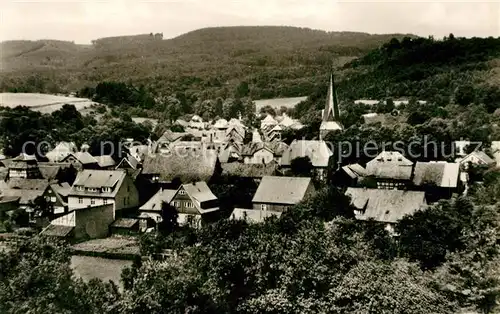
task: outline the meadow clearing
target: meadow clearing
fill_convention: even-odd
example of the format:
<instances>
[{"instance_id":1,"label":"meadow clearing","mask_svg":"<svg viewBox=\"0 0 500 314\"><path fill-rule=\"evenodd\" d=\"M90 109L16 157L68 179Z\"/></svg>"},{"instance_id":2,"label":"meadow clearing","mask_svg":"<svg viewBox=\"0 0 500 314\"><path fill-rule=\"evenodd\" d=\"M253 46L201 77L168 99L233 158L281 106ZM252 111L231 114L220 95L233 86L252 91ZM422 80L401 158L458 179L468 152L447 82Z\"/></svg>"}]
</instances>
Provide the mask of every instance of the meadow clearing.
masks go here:
<instances>
[{"instance_id":1,"label":"meadow clearing","mask_svg":"<svg viewBox=\"0 0 500 314\"><path fill-rule=\"evenodd\" d=\"M19 106L26 106L43 113L50 113L59 109L65 104L72 104L80 111L91 106L94 102L90 99L47 94L31 93L0 93L0 106L9 107L13 108Z\"/></svg>"}]
</instances>

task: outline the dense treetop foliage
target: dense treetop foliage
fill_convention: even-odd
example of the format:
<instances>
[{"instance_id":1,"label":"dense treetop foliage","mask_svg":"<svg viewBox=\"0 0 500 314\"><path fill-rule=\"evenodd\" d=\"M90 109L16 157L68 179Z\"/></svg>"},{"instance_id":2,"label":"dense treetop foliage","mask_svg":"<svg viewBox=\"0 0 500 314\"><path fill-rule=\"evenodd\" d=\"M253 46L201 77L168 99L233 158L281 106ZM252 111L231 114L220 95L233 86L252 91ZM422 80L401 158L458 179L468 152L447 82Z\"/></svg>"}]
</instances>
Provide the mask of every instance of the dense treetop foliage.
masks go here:
<instances>
[{"instance_id":1,"label":"dense treetop foliage","mask_svg":"<svg viewBox=\"0 0 500 314\"><path fill-rule=\"evenodd\" d=\"M472 202L465 197L443 202L426 210L405 218L395 226L400 236L391 236L381 224L371 221L363 223L353 219L349 199L335 188L328 188L292 208L279 218L272 218L259 225L249 225L245 222L225 220L196 229L171 225L161 233L148 233L141 237L141 254L154 256L168 249L171 255L164 260L146 261L137 260L122 272L123 291L118 291L115 285L94 280L87 283L74 279L68 265L69 253L67 246L37 238L17 244L9 252L0 252L0 310L4 313L18 313L30 309L33 313L53 312L76 313L98 312L107 313L294 313L457 313L461 308L488 313L497 310L499 257L498 242L500 231L498 208Z\"/></svg>"},{"instance_id":2,"label":"dense treetop foliage","mask_svg":"<svg viewBox=\"0 0 500 314\"><path fill-rule=\"evenodd\" d=\"M497 64L493 60L500 57L500 38L456 38L451 34L440 41L433 38L414 38L406 37L401 40L395 38L360 58L354 60L343 66L347 71L345 78L341 85L344 95L355 98L361 98L366 97L378 99L389 97L413 96L428 100L438 100L443 97L453 97L458 90L465 90L472 94L470 101L463 104L466 105L471 102L479 102L493 93L498 97L498 88L493 88L496 82L491 80L495 78L490 70Z\"/></svg>"},{"instance_id":3,"label":"dense treetop foliage","mask_svg":"<svg viewBox=\"0 0 500 314\"><path fill-rule=\"evenodd\" d=\"M118 148L113 151L106 151L111 145L105 145L105 150L101 149L101 144L106 142L115 144L115 149L125 138L133 138L137 141L145 142L152 132L151 127L146 124L136 124L125 116L115 117L108 113L102 116L98 124L94 117L88 115L84 116L72 105L64 105L61 109L49 114L43 114L25 107L7 108L1 108L0 113L2 117L0 124L1 135L0 139L4 152L8 156L14 157L23 152L30 154L36 154L41 158L49 149L53 149L59 141L73 141L79 147L85 143L90 146L89 153L97 155L114 153L118 155ZM31 141L34 145L25 145Z\"/></svg>"}]
</instances>

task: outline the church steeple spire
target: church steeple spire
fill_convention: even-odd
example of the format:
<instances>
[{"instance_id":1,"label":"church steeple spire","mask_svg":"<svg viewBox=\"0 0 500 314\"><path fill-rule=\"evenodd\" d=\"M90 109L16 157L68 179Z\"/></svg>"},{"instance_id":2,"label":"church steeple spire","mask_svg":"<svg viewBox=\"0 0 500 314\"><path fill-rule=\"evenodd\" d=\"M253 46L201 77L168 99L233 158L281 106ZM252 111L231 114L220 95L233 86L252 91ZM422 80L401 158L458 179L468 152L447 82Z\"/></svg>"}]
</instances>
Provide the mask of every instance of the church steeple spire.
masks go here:
<instances>
[{"instance_id":1,"label":"church steeple spire","mask_svg":"<svg viewBox=\"0 0 500 314\"><path fill-rule=\"evenodd\" d=\"M325 107L324 111L323 109L322 122L320 128L320 139L324 139L327 133L333 131L341 131L343 128L340 122L340 118L338 102L335 88L335 84L333 74L333 70L330 74L330 80L328 88L328 92Z\"/></svg>"},{"instance_id":2,"label":"church steeple spire","mask_svg":"<svg viewBox=\"0 0 500 314\"><path fill-rule=\"evenodd\" d=\"M324 122L333 121L339 121L339 115L340 117L339 111L338 102L337 98L333 73L330 74L330 79L327 96L325 108L323 112L323 120Z\"/></svg>"}]
</instances>

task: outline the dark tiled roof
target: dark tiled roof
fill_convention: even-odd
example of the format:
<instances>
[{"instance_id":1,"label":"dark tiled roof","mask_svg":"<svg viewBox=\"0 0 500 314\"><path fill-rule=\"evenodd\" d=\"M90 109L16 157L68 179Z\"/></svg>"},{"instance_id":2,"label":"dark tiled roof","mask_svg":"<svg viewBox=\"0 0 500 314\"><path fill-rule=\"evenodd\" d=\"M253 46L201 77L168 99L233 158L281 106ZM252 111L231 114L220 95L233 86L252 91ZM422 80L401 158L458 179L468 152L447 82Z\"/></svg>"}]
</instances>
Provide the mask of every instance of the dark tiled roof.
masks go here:
<instances>
[{"instance_id":1,"label":"dark tiled roof","mask_svg":"<svg viewBox=\"0 0 500 314\"><path fill-rule=\"evenodd\" d=\"M362 220L373 219L382 222L395 223L405 215L413 213L426 205L425 198L425 192L417 191L390 190L380 189L352 188L348 188L345 194L350 196L352 203L361 213L356 213L356 218Z\"/></svg>"},{"instance_id":2,"label":"dark tiled roof","mask_svg":"<svg viewBox=\"0 0 500 314\"><path fill-rule=\"evenodd\" d=\"M410 180L413 166L413 162L404 157L400 152L394 151L383 151L376 157L367 163L366 168L367 174L374 177L379 178L389 179L404 180Z\"/></svg>"},{"instance_id":3,"label":"dark tiled roof","mask_svg":"<svg viewBox=\"0 0 500 314\"><path fill-rule=\"evenodd\" d=\"M369 172L367 168L367 174L373 176L377 178L387 179L406 180L410 180L412 172L412 166L392 165L388 164L384 164L376 167L371 167Z\"/></svg>"},{"instance_id":4,"label":"dark tiled roof","mask_svg":"<svg viewBox=\"0 0 500 314\"><path fill-rule=\"evenodd\" d=\"M305 196L306 192L311 184L311 178L301 177L288 177L264 176L259 186L252 201L252 202L257 203L293 204L299 203Z\"/></svg>"},{"instance_id":5,"label":"dark tiled roof","mask_svg":"<svg viewBox=\"0 0 500 314\"><path fill-rule=\"evenodd\" d=\"M128 218L120 218L116 220L111 224L111 227L118 228L133 228L139 221L138 219Z\"/></svg>"},{"instance_id":6,"label":"dark tiled roof","mask_svg":"<svg viewBox=\"0 0 500 314\"><path fill-rule=\"evenodd\" d=\"M128 168L136 170L139 163L137 159L131 155L129 153L129 155L125 157L121 160L117 166L117 168L127 169Z\"/></svg>"},{"instance_id":7,"label":"dark tiled roof","mask_svg":"<svg viewBox=\"0 0 500 314\"><path fill-rule=\"evenodd\" d=\"M101 168L105 168L115 166L116 163L112 157L108 155L103 155L101 156L96 156L94 157Z\"/></svg>"},{"instance_id":8,"label":"dark tiled roof","mask_svg":"<svg viewBox=\"0 0 500 314\"><path fill-rule=\"evenodd\" d=\"M439 187L454 188L458 186L458 184L460 173L460 163L434 162L417 162L415 167L414 174L413 183L418 186L427 185L434 185Z\"/></svg>"},{"instance_id":9,"label":"dark tiled roof","mask_svg":"<svg viewBox=\"0 0 500 314\"><path fill-rule=\"evenodd\" d=\"M64 182L59 184L53 184L49 186L54 190L55 194L56 193L60 195L65 197L68 196L69 193L71 189L71 187L68 182Z\"/></svg>"},{"instance_id":10,"label":"dark tiled roof","mask_svg":"<svg viewBox=\"0 0 500 314\"><path fill-rule=\"evenodd\" d=\"M12 159L12 161L36 161L36 157L34 155L30 155L23 153L20 154L20 155Z\"/></svg>"},{"instance_id":11,"label":"dark tiled roof","mask_svg":"<svg viewBox=\"0 0 500 314\"><path fill-rule=\"evenodd\" d=\"M276 163L272 162L268 164L245 164L237 162L227 163L221 165L223 170L222 174L232 176L254 178L261 178L265 176L271 176L275 174L276 170Z\"/></svg>"},{"instance_id":12,"label":"dark tiled roof","mask_svg":"<svg viewBox=\"0 0 500 314\"><path fill-rule=\"evenodd\" d=\"M142 206L141 205L140 210L149 211L161 211L161 210L163 203L170 203L170 202L175 195L177 191L178 190L162 189L164 190L160 190L152 197Z\"/></svg>"},{"instance_id":13,"label":"dark tiled roof","mask_svg":"<svg viewBox=\"0 0 500 314\"><path fill-rule=\"evenodd\" d=\"M242 155L247 156L251 156L261 149L266 149L268 150L276 156L282 156L284 152L288 149L288 147L285 143L281 142L252 142L242 147Z\"/></svg>"},{"instance_id":14,"label":"dark tiled roof","mask_svg":"<svg viewBox=\"0 0 500 314\"><path fill-rule=\"evenodd\" d=\"M2 196L4 197L8 197L12 198L17 197L19 198L19 203L25 205L30 204L28 203L32 202L38 197L42 196L44 192L44 190L36 190L16 189L7 189L2 191Z\"/></svg>"},{"instance_id":15,"label":"dark tiled roof","mask_svg":"<svg viewBox=\"0 0 500 314\"><path fill-rule=\"evenodd\" d=\"M178 140L189 133L185 132L174 132L170 130L168 130L163 133L163 134L158 140L157 142L160 143L168 143L173 142Z\"/></svg>"},{"instance_id":16,"label":"dark tiled roof","mask_svg":"<svg viewBox=\"0 0 500 314\"><path fill-rule=\"evenodd\" d=\"M217 198L212 192L206 183L207 182L205 182L201 181L182 185L183 188L190 197L193 198L199 202L204 202L217 200Z\"/></svg>"},{"instance_id":17,"label":"dark tiled roof","mask_svg":"<svg viewBox=\"0 0 500 314\"><path fill-rule=\"evenodd\" d=\"M20 200L20 196L6 196L0 195L0 204L2 204L14 202L19 202Z\"/></svg>"},{"instance_id":18,"label":"dark tiled roof","mask_svg":"<svg viewBox=\"0 0 500 314\"><path fill-rule=\"evenodd\" d=\"M463 158L465 160L470 157L474 157L480 160L487 165L495 164L496 162L495 160L482 151L475 151L471 153Z\"/></svg>"},{"instance_id":19,"label":"dark tiled roof","mask_svg":"<svg viewBox=\"0 0 500 314\"><path fill-rule=\"evenodd\" d=\"M58 237L68 237L72 231L73 231L74 227L58 225L53 225L51 224L45 228L40 234L45 236Z\"/></svg>"},{"instance_id":20,"label":"dark tiled roof","mask_svg":"<svg viewBox=\"0 0 500 314\"><path fill-rule=\"evenodd\" d=\"M217 161L217 153L213 150L207 150L209 149L181 154L176 153L147 155L144 160L142 174L151 175L155 174L160 176L160 181L171 181L176 178L180 178L181 182L208 181L214 174Z\"/></svg>"},{"instance_id":21,"label":"dark tiled roof","mask_svg":"<svg viewBox=\"0 0 500 314\"><path fill-rule=\"evenodd\" d=\"M6 179L8 175L8 168L0 168L0 181L2 181L6 180Z\"/></svg>"},{"instance_id":22,"label":"dark tiled roof","mask_svg":"<svg viewBox=\"0 0 500 314\"><path fill-rule=\"evenodd\" d=\"M40 172L45 179L50 180L54 180L57 176L60 170L61 170L61 166L55 165L43 165L39 164L39 168Z\"/></svg>"},{"instance_id":23,"label":"dark tiled roof","mask_svg":"<svg viewBox=\"0 0 500 314\"><path fill-rule=\"evenodd\" d=\"M212 192L206 183L207 182L200 181L188 184L184 184L180 187L178 191L184 190L193 202L193 208L182 207L177 209L179 213L192 214L203 214L216 211L220 208L218 208L217 198ZM209 208L205 208L204 203L208 204L213 206Z\"/></svg>"},{"instance_id":24,"label":"dark tiled roof","mask_svg":"<svg viewBox=\"0 0 500 314\"><path fill-rule=\"evenodd\" d=\"M49 185L49 184L48 180L42 179L32 179L16 178L12 178L7 181L7 184L8 188L13 189L34 190L42 191L42 192L46 190Z\"/></svg>"},{"instance_id":25,"label":"dark tiled roof","mask_svg":"<svg viewBox=\"0 0 500 314\"><path fill-rule=\"evenodd\" d=\"M376 167L376 166L380 166L382 164L387 164L405 166L412 166L414 162L412 162L405 157L399 152L395 151L383 151L373 159L367 163L367 167L366 168L368 169L373 166Z\"/></svg>"},{"instance_id":26,"label":"dark tiled roof","mask_svg":"<svg viewBox=\"0 0 500 314\"><path fill-rule=\"evenodd\" d=\"M124 180L126 176L126 172L122 170L84 170L81 172L79 172L74 182L69 195L97 195L103 197L114 197L118 191ZM76 186L82 186L86 188L95 188L100 189L105 187L107 188L111 188L111 192L106 192L98 191L97 193L77 190Z\"/></svg>"},{"instance_id":27,"label":"dark tiled roof","mask_svg":"<svg viewBox=\"0 0 500 314\"><path fill-rule=\"evenodd\" d=\"M77 151L77 149L76 145L72 142L61 142L57 144L57 145L54 149L48 152L45 156L48 159L52 162L57 162L62 160L69 154Z\"/></svg>"},{"instance_id":28,"label":"dark tiled roof","mask_svg":"<svg viewBox=\"0 0 500 314\"><path fill-rule=\"evenodd\" d=\"M90 153L86 152L78 152L70 154L72 155L81 163L85 165L86 164L90 164L97 163L97 161Z\"/></svg>"},{"instance_id":29,"label":"dark tiled roof","mask_svg":"<svg viewBox=\"0 0 500 314\"><path fill-rule=\"evenodd\" d=\"M364 169L361 165L357 164L352 164L341 167L343 168L341 169L346 172L347 175L354 179L360 177L366 176L367 174L366 169Z\"/></svg>"},{"instance_id":30,"label":"dark tiled roof","mask_svg":"<svg viewBox=\"0 0 500 314\"><path fill-rule=\"evenodd\" d=\"M283 153L281 164L284 166L290 166L293 159L300 157L309 157L313 166L316 167L327 167L329 162L330 158L333 154L325 141L309 140L294 140L291 144L289 148Z\"/></svg>"}]
</instances>

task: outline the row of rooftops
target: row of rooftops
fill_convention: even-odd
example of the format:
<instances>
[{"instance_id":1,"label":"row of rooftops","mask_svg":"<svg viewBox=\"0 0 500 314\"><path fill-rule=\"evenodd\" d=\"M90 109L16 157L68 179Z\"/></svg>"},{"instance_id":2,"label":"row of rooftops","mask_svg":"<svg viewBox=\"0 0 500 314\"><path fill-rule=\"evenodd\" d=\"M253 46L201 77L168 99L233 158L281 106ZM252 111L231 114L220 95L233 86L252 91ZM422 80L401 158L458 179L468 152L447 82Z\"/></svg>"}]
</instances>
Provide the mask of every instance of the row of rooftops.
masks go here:
<instances>
[{"instance_id":1,"label":"row of rooftops","mask_svg":"<svg viewBox=\"0 0 500 314\"><path fill-rule=\"evenodd\" d=\"M292 177L264 176L257 189L253 198L252 202L257 203L289 205L294 205L303 200L312 183L311 178L301 177ZM193 199L200 203L218 200L206 183L202 181L181 185L177 190L165 189L161 189L150 199L146 203L139 208L143 211L161 211L162 203L170 203L179 192L183 190Z\"/></svg>"},{"instance_id":2,"label":"row of rooftops","mask_svg":"<svg viewBox=\"0 0 500 314\"><path fill-rule=\"evenodd\" d=\"M209 130L210 129L226 129L232 126L246 127L243 124L240 119L233 118L228 121L228 120L222 118L215 121L204 121L201 117L197 115L193 115L189 121L182 119L178 119L173 123L181 126L185 128L192 128Z\"/></svg>"},{"instance_id":3,"label":"row of rooftops","mask_svg":"<svg viewBox=\"0 0 500 314\"><path fill-rule=\"evenodd\" d=\"M459 163L433 162L418 162L414 164L400 153L385 151L366 164L366 168L356 164L346 166L342 169L352 177L374 176L380 178L400 180L411 180L416 185L422 185L431 183L441 187L456 187L460 171ZM175 155L167 156L159 154L145 156L142 173L148 175L158 175L158 181L169 181L177 177L183 182L204 181L208 180L214 175L216 166L219 159L216 152L208 149L200 158L181 156L177 159ZM288 148L282 147L282 153L281 166L289 166L292 159L306 155L310 157L314 167L327 167L329 159L332 153L324 141L294 141ZM116 174L112 171L104 175L105 172L97 172L98 176L93 176L91 171L83 171L74 185L76 193L108 193L111 197L113 192L112 187L117 185L124 173ZM37 180L24 180L20 178L12 178L2 189L40 191L54 179L60 169L70 165L67 163L38 163L41 172L46 173ZM223 163L222 172L230 175L257 178L267 175L280 174L278 164L272 163L265 165L247 165L239 163ZM251 154L260 149L273 149L266 143L254 143L247 146L233 143L230 147L243 154ZM33 156L23 154L11 160L5 160L4 165L14 168L21 164L32 165L37 162ZM488 163L495 161L483 152L473 152L467 156L476 156ZM77 190L79 186L83 186L85 190ZM28 166L20 166L21 170ZM20 194L20 192L12 192L12 194ZM103 189L97 192L97 188Z\"/></svg>"}]
</instances>

